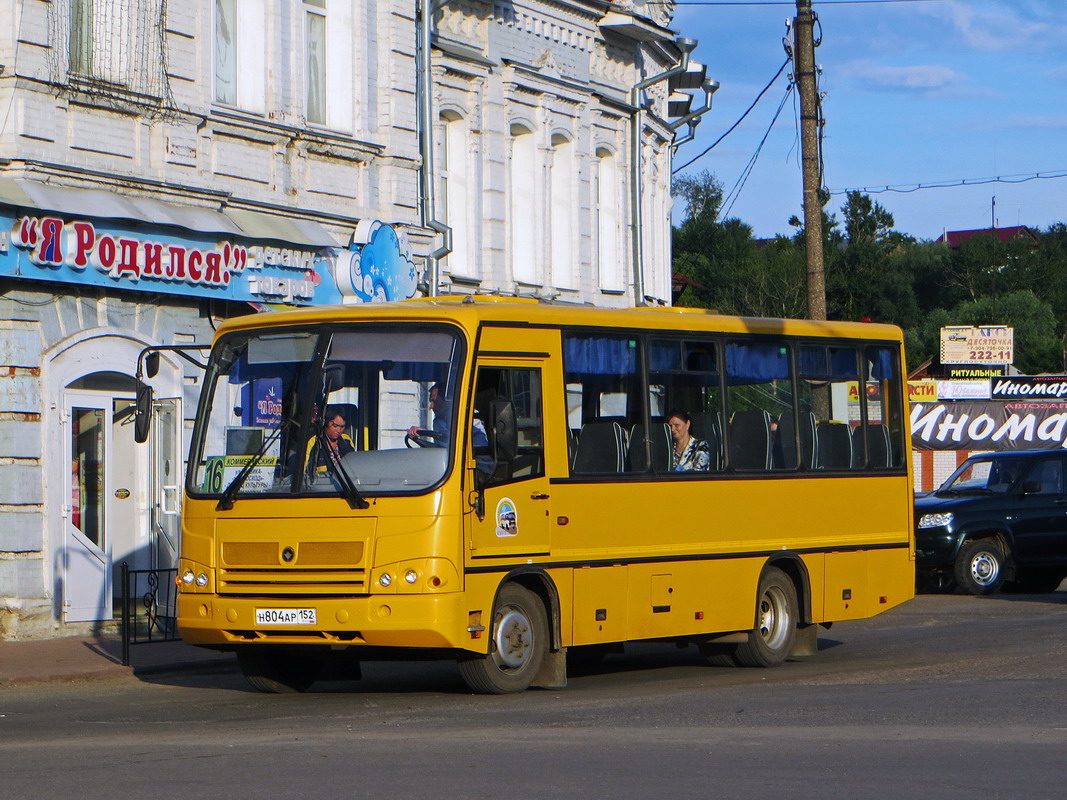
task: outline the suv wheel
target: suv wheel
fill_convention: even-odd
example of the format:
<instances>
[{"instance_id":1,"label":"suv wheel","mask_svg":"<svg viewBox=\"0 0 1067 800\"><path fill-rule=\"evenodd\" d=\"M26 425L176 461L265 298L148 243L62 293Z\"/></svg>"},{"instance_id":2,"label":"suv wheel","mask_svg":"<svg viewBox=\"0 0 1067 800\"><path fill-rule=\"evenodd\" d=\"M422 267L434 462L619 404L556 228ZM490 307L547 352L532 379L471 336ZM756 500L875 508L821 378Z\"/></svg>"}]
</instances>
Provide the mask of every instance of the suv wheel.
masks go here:
<instances>
[{"instance_id":1,"label":"suv wheel","mask_svg":"<svg viewBox=\"0 0 1067 800\"><path fill-rule=\"evenodd\" d=\"M960 589L966 593L976 595L990 594L999 588L1004 579L1004 569L1005 557L1000 548L991 540L980 540L965 543L955 563L955 577Z\"/></svg>"}]
</instances>

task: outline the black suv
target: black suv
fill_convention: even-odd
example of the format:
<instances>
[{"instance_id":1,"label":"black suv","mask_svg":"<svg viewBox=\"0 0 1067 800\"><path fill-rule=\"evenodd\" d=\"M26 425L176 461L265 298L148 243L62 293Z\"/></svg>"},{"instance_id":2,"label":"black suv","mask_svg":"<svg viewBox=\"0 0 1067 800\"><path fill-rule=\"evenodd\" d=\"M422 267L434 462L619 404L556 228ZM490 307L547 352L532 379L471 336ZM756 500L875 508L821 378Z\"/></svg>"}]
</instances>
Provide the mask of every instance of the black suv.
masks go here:
<instances>
[{"instance_id":1,"label":"black suv","mask_svg":"<svg viewBox=\"0 0 1067 800\"><path fill-rule=\"evenodd\" d=\"M1000 589L1030 592L1053 592L1067 574L1067 452L1045 450L996 453L971 457L935 492L915 498L917 572L920 588L959 589L970 594L987 594Z\"/></svg>"}]
</instances>

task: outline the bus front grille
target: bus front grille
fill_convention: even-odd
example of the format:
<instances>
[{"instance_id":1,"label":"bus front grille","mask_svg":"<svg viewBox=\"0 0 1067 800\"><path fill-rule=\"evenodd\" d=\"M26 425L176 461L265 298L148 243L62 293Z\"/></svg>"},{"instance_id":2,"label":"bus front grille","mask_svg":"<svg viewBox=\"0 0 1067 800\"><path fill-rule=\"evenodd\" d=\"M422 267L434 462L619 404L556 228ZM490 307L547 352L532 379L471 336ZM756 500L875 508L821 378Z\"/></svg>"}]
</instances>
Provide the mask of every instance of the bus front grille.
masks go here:
<instances>
[{"instance_id":1,"label":"bus front grille","mask_svg":"<svg viewBox=\"0 0 1067 800\"><path fill-rule=\"evenodd\" d=\"M289 541L266 540L252 541L229 540L221 542L217 590L222 595L284 595L289 594L348 595L366 592L367 572L363 564L366 546L364 541L317 541L295 538Z\"/></svg>"},{"instance_id":2,"label":"bus front grille","mask_svg":"<svg viewBox=\"0 0 1067 800\"><path fill-rule=\"evenodd\" d=\"M218 593L223 594L327 594L348 595L364 592L366 588L366 574L364 569L221 569L218 575Z\"/></svg>"}]
</instances>

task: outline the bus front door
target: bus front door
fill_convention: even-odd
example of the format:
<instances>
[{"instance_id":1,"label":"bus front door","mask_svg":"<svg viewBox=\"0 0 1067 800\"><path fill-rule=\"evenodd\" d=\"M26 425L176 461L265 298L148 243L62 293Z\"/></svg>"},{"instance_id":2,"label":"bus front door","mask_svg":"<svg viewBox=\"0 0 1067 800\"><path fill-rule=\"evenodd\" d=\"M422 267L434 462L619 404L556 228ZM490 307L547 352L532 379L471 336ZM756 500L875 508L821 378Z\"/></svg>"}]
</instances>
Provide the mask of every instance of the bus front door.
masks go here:
<instances>
[{"instance_id":1,"label":"bus front door","mask_svg":"<svg viewBox=\"0 0 1067 800\"><path fill-rule=\"evenodd\" d=\"M552 526L551 493L546 470L545 425L545 403L555 399L548 386L556 372L549 364L558 348L558 333L545 331L546 339L555 333L555 344L548 338L544 351L504 355L481 355L476 376L472 430L471 497L469 541L473 558L501 556L535 556L549 553ZM487 419L495 401L509 401L514 409L518 444L514 459L501 464L479 453L478 443L486 436L477 429L492 420Z\"/></svg>"}]
</instances>

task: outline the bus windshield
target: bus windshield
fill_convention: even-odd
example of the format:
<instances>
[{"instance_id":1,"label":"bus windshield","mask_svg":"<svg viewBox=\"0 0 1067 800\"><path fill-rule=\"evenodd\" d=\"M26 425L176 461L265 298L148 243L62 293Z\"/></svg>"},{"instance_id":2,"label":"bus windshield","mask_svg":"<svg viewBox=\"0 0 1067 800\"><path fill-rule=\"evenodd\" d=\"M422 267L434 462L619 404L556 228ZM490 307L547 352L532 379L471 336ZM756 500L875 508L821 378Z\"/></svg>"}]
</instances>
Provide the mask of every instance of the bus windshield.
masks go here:
<instances>
[{"instance_id":1,"label":"bus windshield","mask_svg":"<svg viewBox=\"0 0 1067 800\"><path fill-rule=\"evenodd\" d=\"M377 325L371 326L323 326L232 334L221 339L212 352L188 473L190 496L222 498L228 505L234 498L305 495L340 495L359 508L363 495L425 492L445 478L453 450L454 398L462 361L462 342L453 328Z\"/></svg>"}]
</instances>

